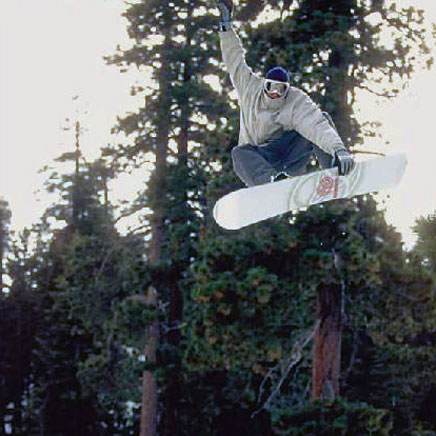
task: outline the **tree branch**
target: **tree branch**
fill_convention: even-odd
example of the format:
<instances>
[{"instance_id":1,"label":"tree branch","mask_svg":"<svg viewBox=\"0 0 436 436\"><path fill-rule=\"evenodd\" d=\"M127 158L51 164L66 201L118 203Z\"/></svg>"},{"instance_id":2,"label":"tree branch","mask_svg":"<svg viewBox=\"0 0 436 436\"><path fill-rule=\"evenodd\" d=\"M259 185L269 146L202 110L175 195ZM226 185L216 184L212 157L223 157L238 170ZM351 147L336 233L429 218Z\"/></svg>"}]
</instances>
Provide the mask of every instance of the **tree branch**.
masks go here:
<instances>
[{"instance_id":1,"label":"tree branch","mask_svg":"<svg viewBox=\"0 0 436 436\"><path fill-rule=\"evenodd\" d=\"M357 87L359 88L367 91L374 95L385 98L389 98L388 99L396 97L398 95L398 91L390 94L387 91L383 93L380 93L364 85L358 85Z\"/></svg>"},{"instance_id":2,"label":"tree branch","mask_svg":"<svg viewBox=\"0 0 436 436\"><path fill-rule=\"evenodd\" d=\"M298 364L302 357L302 352L304 348L313 338L319 327L320 322L318 320L314 327L304 332L296 342L293 347L290 356L285 364L283 361L279 362L275 367L271 368L265 376L260 386L259 390L258 403L259 403L264 391L264 386L268 378L279 368L283 368L281 377L275 386L267 399L260 408L253 412L252 417L259 413L261 410L269 407L272 401L277 394L292 368Z\"/></svg>"}]
</instances>

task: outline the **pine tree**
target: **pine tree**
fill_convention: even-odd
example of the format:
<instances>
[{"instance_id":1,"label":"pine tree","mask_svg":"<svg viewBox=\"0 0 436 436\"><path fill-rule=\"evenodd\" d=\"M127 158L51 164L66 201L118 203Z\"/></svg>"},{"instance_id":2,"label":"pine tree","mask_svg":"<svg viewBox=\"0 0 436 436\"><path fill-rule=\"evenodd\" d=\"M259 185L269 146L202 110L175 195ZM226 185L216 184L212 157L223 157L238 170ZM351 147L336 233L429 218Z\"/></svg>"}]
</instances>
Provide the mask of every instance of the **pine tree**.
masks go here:
<instances>
[{"instance_id":1,"label":"pine tree","mask_svg":"<svg viewBox=\"0 0 436 436\"><path fill-rule=\"evenodd\" d=\"M35 281L33 275L36 265L31 246L31 232L25 229L16 238L12 235L5 235L8 240L8 255L5 261L5 272L8 279L7 291L0 297L0 327L2 333L0 339L0 382L2 386L0 398L0 420L2 429L9 429L10 434L31 434L35 417L35 412L32 408L32 386L35 381L32 370L32 357L36 347L36 327L40 319L39 310L40 301L35 288Z\"/></svg>"},{"instance_id":2,"label":"pine tree","mask_svg":"<svg viewBox=\"0 0 436 436\"><path fill-rule=\"evenodd\" d=\"M162 426L164 434L174 434L177 419L176 406L171 391L178 391L177 383L180 377L165 364L161 365L157 362L156 349L158 341L162 350L168 346L177 356L180 340L179 327L183 301L179 282L185 273L194 252L199 233L199 217L204 217L203 171L196 160L201 154L201 147L207 143L212 147L220 141L204 128L206 124L218 125L224 122L222 115L225 111L224 100L205 83L203 77L219 71L217 67L209 58L217 56L210 16L206 13L210 6L207 2L176 1L172 2L142 2L131 6L125 14L130 23L129 32L135 43L133 48L113 57L110 61L121 65L130 64L152 67L152 84L147 91L146 106L134 114L120 121L118 128L127 133L137 133L132 144L106 153L126 160L127 167L139 164L151 153L155 164L147 190L139 203L152 210L152 216L145 219L149 222L151 239L148 258L150 266L161 271L147 292L146 304L156 309L159 304L168 306L165 321L169 333L162 336L162 330L156 321L146 328L144 336L146 340L145 354L148 367L144 370L141 435L151 435L156 433L157 395L156 364L167 371L168 380L173 380L172 387L169 387ZM163 276L171 277L171 282L162 280Z\"/></svg>"},{"instance_id":3,"label":"pine tree","mask_svg":"<svg viewBox=\"0 0 436 436\"><path fill-rule=\"evenodd\" d=\"M293 82L307 91L332 114L342 136L348 145L357 144L360 135L359 128L352 116L353 95L358 86L365 87L364 80L369 78L369 73L378 70L387 73L387 77L406 76L412 72L413 62L411 51L414 38L423 43L419 30L409 34L409 26L422 23L422 13L413 9L397 11L395 7L385 8L381 2L373 3L335 2L319 4L315 2L298 2L292 11L287 11L289 4L281 3L281 19L251 30L245 25L247 37L243 42L249 48L247 55L249 64L265 70L278 64L289 67L293 73ZM217 235L212 230L194 265L195 281L190 308L195 314L190 334L194 340L186 358L196 367L204 363L221 368L244 368L256 360L256 354L268 355L259 343L263 343L262 339L248 331L247 321L240 323L242 307L255 307L240 289L251 269L271 265L265 258L258 265L257 248L259 239L274 240L271 224L258 224L257 229L244 230L237 237ZM382 232L386 225L376 211L374 201L370 196L354 202L346 201L310 209L308 214L301 214L291 221L299 237L282 230L282 237L293 247L292 254L284 250L282 256L290 258L301 272L301 277L294 277L293 272L284 268L283 275L290 274L293 283L306 284L310 297L320 285L332 286L340 290L344 281L346 293L352 292L351 300L354 314L361 307L358 303L368 295L364 285L375 286L379 282L378 269L380 252L374 250L377 238L366 241L365 222L376 222ZM393 27L399 38L393 50L379 46L379 27L365 19L373 13L380 14L385 24ZM257 274L255 284L247 285L251 298L256 285L263 289L264 279L270 289L282 289L283 286L271 285L271 271L268 267ZM251 2L243 12L251 18L263 8L260 2ZM397 268L404 267L401 244L395 243L400 257ZM305 322L313 319L309 315L301 326L303 331L310 326ZM281 261L274 256L273 265L282 265ZM291 344L285 342L281 349L289 350ZM198 360L192 361L193 350L197 351ZM270 374L268 365L263 367L263 374ZM292 368L295 362L292 358L286 361ZM258 312L254 312L256 321L262 320ZM310 306L304 309L314 312L315 305ZM337 300L335 308L340 310L341 301ZM293 385L293 392L304 388ZM338 381L339 374L337 368L334 377ZM304 262L298 259L295 252L302 256ZM343 264L338 268L335 258ZM260 334L266 334L264 325ZM386 244L393 238L385 238ZM422 44L423 53L428 51Z\"/></svg>"},{"instance_id":4,"label":"pine tree","mask_svg":"<svg viewBox=\"0 0 436 436\"><path fill-rule=\"evenodd\" d=\"M390 85L395 77L408 77L412 72L415 64L412 49L420 48L422 54L429 54L420 30L411 30L412 26L422 25L422 13L412 8L408 10L397 10L395 6L388 8L381 2L362 3L349 1L327 2L300 1L291 15L284 17L283 10L281 21L260 27L249 34L253 45L261 41L258 52L254 51L253 62L264 60L268 67L279 62L286 62L286 66L297 73L293 76L293 81L306 89L322 107L330 112L347 146L353 146L359 141L360 129L353 116L353 101L357 90L363 88L373 91L364 83L377 72L390 77L383 85L392 89L384 89L382 96L395 96L399 90ZM329 287L326 295L326 289L321 286L318 303L318 311L320 315L320 328L315 338L314 381L313 398L321 398L322 392L319 382L335 386L333 396L338 395L340 340L342 326L340 285ZM380 44L379 35L380 27L366 18L376 13L396 35L396 44L390 49ZM319 374L322 378L330 372L332 380L317 381ZM324 323L332 327L322 332ZM330 349L327 355L321 350ZM334 347L338 352L331 354ZM322 337L327 341L324 345Z\"/></svg>"},{"instance_id":5,"label":"pine tree","mask_svg":"<svg viewBox=\"0 0 436 436\"><path fill-rule=\"evenodd\" d=\"M340 287L345 280L347 290L353 290L352 307L357 310L367 296L368 288L375 289L380 282L376 230L367 242L366 226L373 222L383 231L386 225L377 213L372 197L315 208L294 218L261 224L234 235L222 232L212 224L208 212L216 198L239 185L231 170L229 151L236 141L237 117L234 100L226 106L226 95L213 92L203 81L210 74L222 77L213 17L209 15L210 3L174 2L142 2L131 6L126 12L135 46L110 59L122 67L132 64L151 67L154 87L135 87L133 92L147 92L146 106L120 121L118 128L131 135L132 143L105 152L126 170L151 159L156 165L147 190L135 204L151 210L151 216L143 214L151 235L147 261L152 268L152 307L159 307L160 323L159 352L167 347L177 354L182 351L181 368L202 373L201 384L191 384L192 391L184 396L194 403L201 398L204 414L218 413L218 417L192 421L210 429L224 427L224 414L231 403L250 411L260 407L283 379L278 370L297 367L299 372L281 396L271 395L267 407L278 429L287 417L278 418L278 411L296 407L307 398L310 362L302 347L312 337L317 293L320 285ZM407 19L420 25L421 13L385 8L382 3L340 2L320 3L300 2L268 2L282 13L279 20L255 29L244 26L249 64L266 68L282 62L292 70L294 83L307 91L331 113L347 145L354 145L359 139L359 127L352 116L353 91L377 69L389 76L411 73L412 62L407 62L410 42L400 38L392 50L379 46L379 27L366 19L373 13L404 35L408 30ZM143 389L143 414L141 434L156 434L156 375L165 392L181 393L162 375L171 373L156 351L157 326L155 317L147 315L144 321L145 334L140 335L149 343L150 359L144 373L154 389ZM356 407L368 414L361 432L368 431L371 420L380 419L379 434L385 434L391 422L388 412L363 405ZM174 427L175 417L189 421L175 405L160 403L167 416L161 423L164 434ZM241 2L246 18L254 19L264 6L262 2ZM219 399L211 392L217 371L222 374L224 395ZM175 333L180 322L183 301L183 340L165 334L166 327ZM345 404L341 413L357 410L355 406ZM230 91L229 80L222 78L224 92ZM342 268L335 263L335 252L345 263ZM421 41L419 30L409 34ZM181 299L180 288L182 284L187 297ZM256 405L256 396L259 391L263 394Z\"/></svg>"},{"instance_id":6,"label":"pine tree","mask_svg":"<svg viewBox=\"0 0 436 436\"><path fill-rule=\"evenodd\" d=\"M123 431L131 435L131 416L126 417L126 401L139 401L129 383L129 377L136 373L137 359L127 351L119 333L120 303L136 290L143 251L134 237L122 238L115 229L112 208L109 202L107 183L111 173L102 159L86 163L80 148L80 124L75 124L76 137L75 150L70 153L65 153L56 160L58 167L67 166L66 170L54 171L48 179L46 188L49 192L57 194L57 200L47 210L34 230L36 234L36 251L31 257L33 267L23 275L32 279L32 288L38 299L38 319L34 326L33 338L37 343L33 350L27 400L33 407L32 426L42 434L112 434ZM124 375L120 384L116 374L123 371Z\"/></svg>"}]
</instances>

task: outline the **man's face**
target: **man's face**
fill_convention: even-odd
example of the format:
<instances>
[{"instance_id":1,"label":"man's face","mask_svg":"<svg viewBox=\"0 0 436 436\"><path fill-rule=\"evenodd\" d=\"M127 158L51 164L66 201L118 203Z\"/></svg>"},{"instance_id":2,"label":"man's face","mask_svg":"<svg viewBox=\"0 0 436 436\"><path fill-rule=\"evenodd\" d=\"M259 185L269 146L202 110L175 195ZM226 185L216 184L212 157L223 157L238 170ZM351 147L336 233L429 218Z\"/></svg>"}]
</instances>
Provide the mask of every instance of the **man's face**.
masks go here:
<instances>
[{"instance_id":1,"label":"man's face","mask_svg":"<svg viewBox=\"0 0 436 436\"><path fill-rule=\"evenodd\" d=\"M267 79L265 79L264 84L264 88L265 92L269 98L274 99L280 98L281 97L285 95L288 91L290 86L288 82L284 82Z\"/></svg>"}]
</instances>

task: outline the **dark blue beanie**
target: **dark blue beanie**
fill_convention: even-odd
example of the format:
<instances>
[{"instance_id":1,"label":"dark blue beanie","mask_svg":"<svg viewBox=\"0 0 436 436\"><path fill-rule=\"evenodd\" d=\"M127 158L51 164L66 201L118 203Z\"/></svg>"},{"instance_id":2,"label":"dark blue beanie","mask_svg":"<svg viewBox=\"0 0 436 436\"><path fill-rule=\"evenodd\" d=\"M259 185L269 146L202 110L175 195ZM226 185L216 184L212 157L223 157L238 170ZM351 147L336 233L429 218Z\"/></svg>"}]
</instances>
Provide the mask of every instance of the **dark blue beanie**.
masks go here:
<instances>
[{"instance_id":1,"label":"dark blue beanie","mask_svg":"<svg viewBox=\"0 0 436 436\"><path fill-rule=\"evenodd\" d=\"M290 76L288 72L283 68L278 66L271 69L266 73L266 79L274 80L284 82L289 82L290 80Z\"/></svg>"}]
</instances>

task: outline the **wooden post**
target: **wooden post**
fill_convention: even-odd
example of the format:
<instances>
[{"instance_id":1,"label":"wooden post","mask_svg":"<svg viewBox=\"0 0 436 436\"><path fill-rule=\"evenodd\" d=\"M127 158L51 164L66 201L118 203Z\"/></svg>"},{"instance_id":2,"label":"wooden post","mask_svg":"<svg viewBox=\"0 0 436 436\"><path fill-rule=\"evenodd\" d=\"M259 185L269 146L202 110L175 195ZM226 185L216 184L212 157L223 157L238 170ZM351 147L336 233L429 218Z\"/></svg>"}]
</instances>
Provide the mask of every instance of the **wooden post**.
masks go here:
<instances>
[{"instance_id":1,"label":"wooden post","mask_svg":"<svg viewBox=\"0 0 436 436\"><path fill-rule=\"evenodd\" d=\"M332 400L339 395L340 361L343 317L342 314L342 288L340 284L321 284L318 290L317 316L318 322L318 327L314 337L312 377L312 400Z\"/></svg>"}]
</instances>

